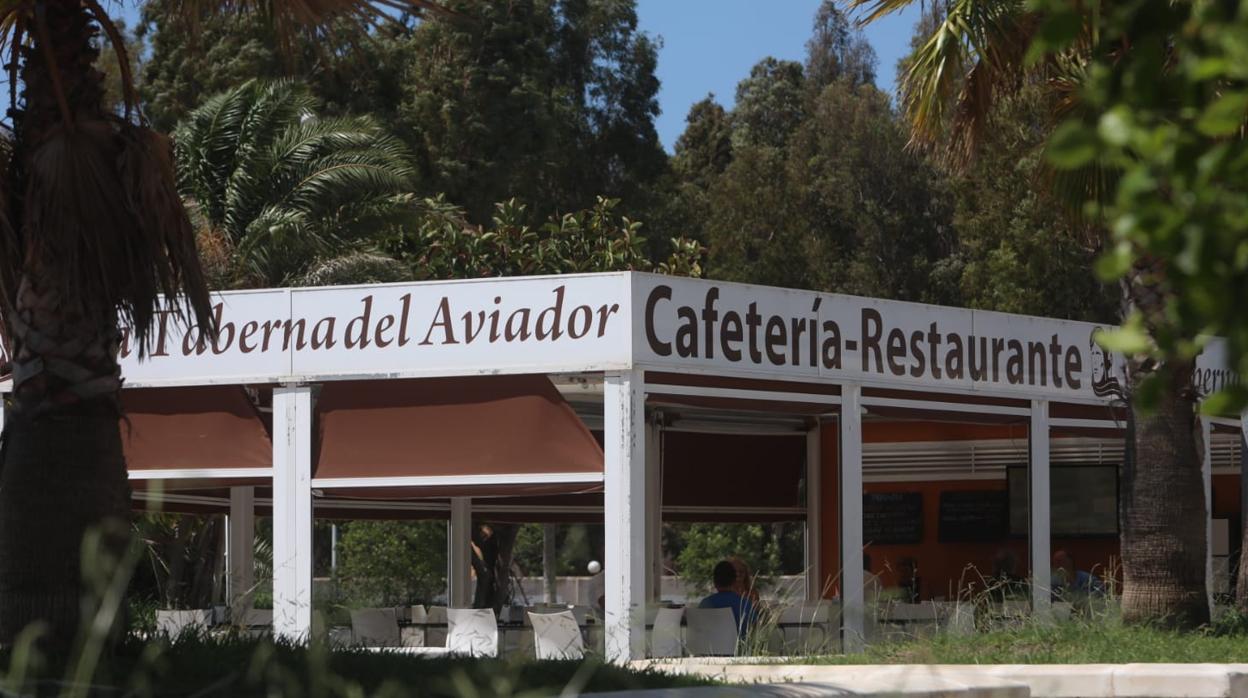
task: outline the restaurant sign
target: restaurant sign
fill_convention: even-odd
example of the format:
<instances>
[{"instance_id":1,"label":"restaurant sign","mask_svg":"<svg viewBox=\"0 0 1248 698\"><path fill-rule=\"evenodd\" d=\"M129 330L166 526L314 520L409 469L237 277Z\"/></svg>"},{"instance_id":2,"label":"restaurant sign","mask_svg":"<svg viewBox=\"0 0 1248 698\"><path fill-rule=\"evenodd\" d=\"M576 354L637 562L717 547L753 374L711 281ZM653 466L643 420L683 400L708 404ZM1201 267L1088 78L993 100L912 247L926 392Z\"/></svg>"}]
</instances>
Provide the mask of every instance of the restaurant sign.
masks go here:
<instances>
[{"instance_id":1,"label":"restaurant sign","mask_svg":"<svg viewBox=\"0 0 1248 698\"><path fill-rule=\"evenodd\" d=\"M633 296L637 327L634 331L634 362L645 366L699 368L724 372L765 373L772 377L858 380L871 383L951 388L1033 396L1111 398L1120 394L1125 378L1123 358L1103 351L1094 340L1103 328L1093 324L831 294L637 274L634 279ZM1216 341L1200 360L1196 386L1208 394L1235 379L1235 374L1225 369L1224 346Z\"/></svg>"},{"instance_id":2,"label":"restaurant sign","mask_svg":"<svg viewBox=\"0 0 1248 698\"><path fill-rule=\"evenodd\" d=\"M158 313L147 358L141 359L127 332L122 347L122 373L131 385L308 381L358 377L408 377L501 373L597 371L632 367L699 371L794 380L852 380L898 387L941 387L1033 396L1113 398L1123 386L1123 361L1096 346L1096 325L981 311L638 273L597 274L230 292L215 295L213 308L219 331L215 339L178 321L171 313ZM1196 383L1203 393L1213 392L1236 377L1225 369L1224 348L1216 342L1202 355Z\"/></svg>"},{"instance_id":3,"label":"restaurant sign","mask_svg":"<svg viewBox=\"0 0 1248 698\"><path fill-rule=\"evenodd\" d=\"M123 375L130 384L285 381L377 376L398 377L591 370L629 366L628 274L599 274L303 289L289 289L223 293L214 298L214 311L219 331L214 340L194 327L187 329L169 313L159 315L148 357L141 359L127 332L122 350Z\"/></svg>"}]
</instances>

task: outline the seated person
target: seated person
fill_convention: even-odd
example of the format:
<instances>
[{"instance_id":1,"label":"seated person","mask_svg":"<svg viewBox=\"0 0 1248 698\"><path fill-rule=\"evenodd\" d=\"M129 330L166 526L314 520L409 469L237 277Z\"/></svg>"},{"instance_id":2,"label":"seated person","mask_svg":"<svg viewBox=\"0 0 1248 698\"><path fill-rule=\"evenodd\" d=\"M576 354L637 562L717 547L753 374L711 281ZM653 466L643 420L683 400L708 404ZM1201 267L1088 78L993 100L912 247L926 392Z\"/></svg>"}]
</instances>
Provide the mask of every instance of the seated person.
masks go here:
<instances>
[{"instance_id":1,"label":"seated person","mask_svg":"<svg viewBox=\"0 0 1248 698\"><path fill-rule=\"evenodd\" d=\"M749 599L733 589L738 575L732 562L725 560L717 563L713 571L713 581L716 589L715 593L707 597L699 604L699 608L731 608L740 636L744 638L755 619L755 610Z\"/></svg>"},{"instance_id":2,"label":"seated person","mask_svg":"<svg viewBox=\"0 0 1248 698\"><path fill-rule=\"evenodd\" d=\"M1068 600L1083 598L1094 595L1098 596L1104 594L1104 588L1100 580L1089 572L1077 569L1073 557L1066 551L1060 549L1054 553L1052 560L1051 585L1052 595L1055 600Z\"/></svg>"},{"instance_id":3,"label":"seated person","mask_svg":"<svg viewBox=\"0 0 1248 698\"><path fill-rule=\"evenodd\" d=\"M759 600L758 590L755 587L753 577L747 564L739 557L734 556L727 559L733 566L736 573L736 577L733 586L733 590L748 600L753 604L757 604Z\"/></svg>"}]
</instances>

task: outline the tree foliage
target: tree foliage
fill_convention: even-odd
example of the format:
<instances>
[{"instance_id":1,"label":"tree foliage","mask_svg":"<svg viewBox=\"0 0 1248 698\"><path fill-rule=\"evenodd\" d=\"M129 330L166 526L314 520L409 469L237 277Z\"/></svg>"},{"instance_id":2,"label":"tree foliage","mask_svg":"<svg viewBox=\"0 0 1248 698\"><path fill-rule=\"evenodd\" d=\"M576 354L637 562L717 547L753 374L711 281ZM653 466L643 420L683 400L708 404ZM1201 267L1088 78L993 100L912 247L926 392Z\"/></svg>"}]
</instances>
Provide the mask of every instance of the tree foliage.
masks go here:
<instances>
[{"instance_id":1,"label":"tree foliage","mask_svg":"<svg viewBox=\"0 0 1248 698\"><path fill-rule=\"evenodd\" d=\"M694 106L676 150L673 169L681 177L680 198L688 219L699 223L695 235L708 246L710 274L719 278L924 301L957 302L956 284L932 285L937 262L951 253L954 241L948 197L938 172L919 155L905 151L906 131L893 115L888 98L871 83L875 56L830 1L818 13L805 64L764 58L738 86L736 106L729 113L709 99Z\"/></svg>"},{"instance_id":2,"label":"tree foliage","mask_svg":"<svg viewBox=\"0 0 1248 698\"><path fill-rule=\"evenodd\" d=\"M395 606L429 602L445 592L447 565L447 533L445 521L353 521L343 526L338 545L339 566L337 582L349 605L353 607Z\"/></svg>"},{"instance_id":3,"label":"tree foliage","mask_svg":"<svg viewBox=\"0 0 1248 698\"><path fill-rule=\"evenodd\" d=\"M452 6L467 17L463 22L428 22L417 27L411 36L398 127L418 153L422 176L450 201L463 206L473 222L489 221L495 203L515 197L530 203L541 217L590 206L598 195L624 199L634 212L648 196L648 188L667 166L652 122L657 113L656 43L638 29L634 3L603 0L464 0Z\"/></svg>"},{"instance_id":4,"label":"tree foliage","mask_svg":"<svg viewBox=\"0 0 1248 698\"><path fill-rule=\"evenodd\" d=\"M1060 170L1077 171L1092 166L1118 174L1109 197L1085 196L1085 211L1106 222L1113 244L1099 266L1106 279L1126 278L1150 285L1163 301L1152 307L1135 307L1123 331L1114 338L1114 347L1163 364L1191 361L1213 334L1227 338L1230 365L1241 376L1248 375L1248 322L1240 305L1248 295L1248 143L1243 139L1248 107L1248 14L1243 3L1194 2L1172 3L1156 0L1134 0L1080 16L1060 3L1043 4L1048 13L1037 47L1056 55L1068 54L1083 36L1067 27L1095 22L1099 30L1088 54L1087 77L1080 90L1081 107L1053 133L1048 158ZM1238 384L1205 405L1208 412L1234 414L1248 402L1248 386Z\"/></svg>"},{"instance_id":5,"label":"tree foliage","mask_svg":"<svg viewBox=\"0 0 1248 698\"><path fill-rule=\"evenodd\" d=\"M214 238L233 252L228 258L236 277L229 285L285 285L306 271L315 260L345 253L352 246L412 217L411 192L414 185L409 153L400 141L385 133L372 119L361 117L322 118L317 115L319 104L306 89L289 82L252 81L207 100L184 121L176 133L179 191L188 199L202 224L201 235Z\"/></svg>"}]
</instances>

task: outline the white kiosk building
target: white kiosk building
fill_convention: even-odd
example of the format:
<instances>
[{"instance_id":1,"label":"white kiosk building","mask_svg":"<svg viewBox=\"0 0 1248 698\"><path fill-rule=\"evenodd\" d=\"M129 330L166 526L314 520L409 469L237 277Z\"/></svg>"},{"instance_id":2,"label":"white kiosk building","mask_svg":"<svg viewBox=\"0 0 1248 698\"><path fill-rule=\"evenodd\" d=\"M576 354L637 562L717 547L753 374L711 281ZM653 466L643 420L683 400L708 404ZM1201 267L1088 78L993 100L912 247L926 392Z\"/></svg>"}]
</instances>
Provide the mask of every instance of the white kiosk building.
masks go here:
<instances>
[{"instance_id":1,"label":"white kiosk building","mask_svg":"<svg viewBox=\"0 0 1248 698\"><path fill-rule=\"evenodd\" d=\"M1121 361L1096 347L1093 324L638 273L599 274L223 293L218 297L219 338L209 343L163 316L152 356L143 362L124 350L125 401L134 425L127 452L137 499L230 513L231 586L237 591L251 587L252 516L262 507L274 517L274 632L297 639L312 631L312 535L314 514L345 517L355 510L435 513L450 520L450 602L466 606L470 598L468 534L473 513L559 508L557 497L569 495L580 515L600 516L605 526L606 653L616 662L645 657L644 607L658 596L661 521L665 515L697 516L700 510L667 485L665 455L732 438L771 438L760 452L776 454L723 502L701 505L730 513L806 520L807 595L815 599L839 591L845 648L851 651L864 637L863 544L897 545L903 554L928 554L964 535L964 559L927 564L929 579L973 559L982 561L1003 544L1023 550L1037 614L1049 607L1050 553L1064 532L1051 521L1052 466L1095 463L1115 471L1122 452ZM1216 474L1238 513L1239 420L1207 419L1206 481L1213 538ZM864 491L927 498L919 531L864 534ZM959 492L985 492L999 529L980 541L958 521L947 483ZM1208 392L1232 379L1215 342L1201 359L1198 382ZM1117 545L1107 536L1086 555Z\"/></svg>"}]
</instances>

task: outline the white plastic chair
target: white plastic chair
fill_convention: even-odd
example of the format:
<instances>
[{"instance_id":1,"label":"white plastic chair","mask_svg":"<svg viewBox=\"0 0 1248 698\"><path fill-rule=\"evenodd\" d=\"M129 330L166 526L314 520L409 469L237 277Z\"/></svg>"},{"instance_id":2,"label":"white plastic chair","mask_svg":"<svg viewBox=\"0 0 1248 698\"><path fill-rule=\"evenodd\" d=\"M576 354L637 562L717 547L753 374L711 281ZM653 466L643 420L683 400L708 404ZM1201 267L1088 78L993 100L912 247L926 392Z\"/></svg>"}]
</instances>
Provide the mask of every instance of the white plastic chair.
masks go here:
<instances>
[{"instance_id":1,"label":"white plastic chair","mask_svg":"<svg viewBox=\"0 0 1248 698\"><path fill-rule=\"evenodd\" d=\"M395 609L391 608L352 609L351 614L352 634L354 645L370 647L396 647L401 646L401 638Z\"/></svg>"},{"instance_id":2,"label":"white plastic chair","mask_svg":"<svg viewBox=\"0 0 1248 698\"><path fill-rule=\"evenodd\" d=\"M426 634L427 612L423 605L413 605L410 610L410 626L401 629L401 644L405 647L424 647L426 643Z\"/></svg>"},{"instance_id":3,"label":"white plastic chair","mask_svg":"<svg viewBox=\"0 0 1248 698\"><path fill-rule=\"evenodd\" d=\"M685 609L687 635L686 648L690 656L735 656L739 638L737 626L732 608L691 608Z\"/></svg>"},{"instance_id":4,"label":"white plastic chair","mask_svg":"<svg viewBox=\"0 0 1248 698\"><path fill-rule=\"evenodd\" d=\"M657 607L652 622L650 656L656 658L673 658L682 656L681 622L684 615L685 609L681 608Z\"/></svg>"},{"instance_id":5,"label":"white plastic chair","mask_svg":"<svg viewBox=\"0 0 1248 698\"><path fill-rule=\"evenodd\" d=\"M185 632L204 632L211 626L212 616L212 609L199 609L195 610L157 610L156 625L157 632L174 640Z\"/></svg>"},{"instance_id":6,"label":"white plastic chair","mask_svg":"<svg viewBox=\"0 0 1248 698\"><path fill-rule=\"evenodd\" d=\"M238 624L247 627L268 626L272 626L273 622L273 611L270 609L256 609L252 608L242 612L240 620Z\"/></svg>"},{"instance_id":7,"label":"white plastic chair","mask_svg":"<svg viewBox=\"0 0 1248 698\"><path fill-rule=\"evenodd\" d=\"M580 659L584 657L584 642L577 619L572 611L566 610L554 613L529 613L528 617L533 627L535 651L536 658L540 660L547 659Z\"/></svg>"},{"instance_id":8,"label":"white plastic chair","mask_svg":"<svg viewBox=\"0 0 1248 698\"><path fill-rule=\"evenodd\" d=\"M496 617L492 609L458 609L450 608L446 610L448 619L447 649L449 653L480 657L496 657L498 653L498 629Z\"/></svg>"},{"instance_id":9,"label":"white plastic chair","mask_svg":"<svg viewBox=\"0 0 1248 698\"><path fill-rule=\"evenodd\" d=\"M779 616L785 653L792 656L821 654L831 651L836 635L831 629L833 604L827 601L817 601L797 604L781 609Z\"/></svg>"},{"instance_id":10,"label":"white plastic chair","mask_svg":"<svg viewBox=\"0 0 1248 698\"><path fill-rule=\"evenodd\" d=\"M447 643L447 627L448 622L447 607L443 606L429 606L426 616L425 642L427 647L445 647Z\"/></svg>"}]
</instances>

